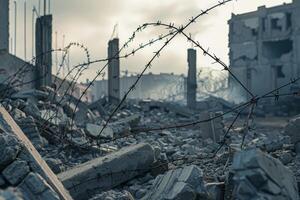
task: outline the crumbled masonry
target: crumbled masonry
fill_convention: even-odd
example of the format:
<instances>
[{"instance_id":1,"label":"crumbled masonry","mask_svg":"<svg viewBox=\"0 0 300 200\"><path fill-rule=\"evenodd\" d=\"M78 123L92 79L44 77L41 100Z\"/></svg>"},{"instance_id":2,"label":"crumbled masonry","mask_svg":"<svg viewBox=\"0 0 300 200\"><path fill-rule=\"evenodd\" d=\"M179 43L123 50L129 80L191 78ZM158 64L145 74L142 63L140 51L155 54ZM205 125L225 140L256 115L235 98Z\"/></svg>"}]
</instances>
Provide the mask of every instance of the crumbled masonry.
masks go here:
<instances>
[{"instance_id":1,"label":"crumbled masonry","mask_svg":"<svg viewBox=\"0 0 300 200\"><path fill-rule=\"evenodd\" d=\"M223 137L233 117L225 115L215 120L194 126L177 129L143 132L148 128L155 128L162 124L184 123L196 119L206 120L205 116L215 116L227 111L225 106L221 111L201 112L188 115L190 110L182 106L177 107L163 102L146 102L129 101L121 108L100 135L106 115L115 107L104 99L91 106L81 101L78 108L67 107L76 101L71 97L61 97L50 88L44 88L43 91L33 90L17 92L13 98L7 98L2 102L0 122L0 199L82 199L103 200L110 199L139 200L149 200L214 199L218 200L231 198L248 199L252 196L270 199L299 199L298 185L300 181L300 154L297 150L298 116L293 117L287 122L276 124L264 124L264 116L252 124L253 129L247 130L241 125L234 126L227 137ZM74 110L85 121L77 122L72 119ZM244 151L240 146L246 131ZM210 102L225 104L217 99L210 98ZM214 157L215 152L223 143L222 147ZM253 177L261 177L261 180L256 178L253 183ZM65 118L54 118L58 115Z\"/></svg>"}]
</instances>

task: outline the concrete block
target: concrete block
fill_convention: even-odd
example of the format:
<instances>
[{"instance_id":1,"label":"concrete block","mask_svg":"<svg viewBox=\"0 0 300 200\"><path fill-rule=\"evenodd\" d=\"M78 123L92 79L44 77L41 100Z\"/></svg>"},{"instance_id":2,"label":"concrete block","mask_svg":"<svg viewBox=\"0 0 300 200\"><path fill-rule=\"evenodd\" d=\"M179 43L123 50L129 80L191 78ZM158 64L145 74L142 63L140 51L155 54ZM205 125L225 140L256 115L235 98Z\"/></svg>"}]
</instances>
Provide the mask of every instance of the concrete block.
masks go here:
<instances>
[{"instance_id":1,"label":"concrete block","mask_svg":"<svg viewBox=\"0 0 300 200\"><path fill-rule=\"evenodd\" d=\"M201 169L194 165L186 167L168 171L166 174L158 176L155 180L152 186L151 190L147 195L141 199L144 200L184 200L188 199L190 200L203 199L207 199L208 195L204 184L203 178L203 174Z\"/></svg>"},{"instance_id":2,"label":"concrete block","mask_svg":"<svg viewBox=\"0 0 300 200\"><path fill-rule=\"evenodd\" d=\"M295 116L297 117L292 118L289 122L287 126L285 127L285 131L284 131L286 135L290 136L291 140L292 143L295 144L298 142L300 142L300 116Z\"/></svg>"},{"instance_id":3,"label":"concrete block","mask_svg":"<svg viewBox=\"0 0 300 200\"><path fill-rule=\"evenodd\" d=\"M279 160L272 157L256 149L250 149L235 154L232 167L234 175L233 179L234 181L234 186L233 197L237 199L283 199L298 200L299 198L298 189L296 180L291 171L282 164Z\"/></svg>"},{"instance_id":4,"label":"concrete block","mask_svg":"<svg viewBox=\"0 0 300 200\"><path fill-rule=\"evenodd\" d=\"M2 173L4 177L10 184L15 185L19 184L25 177L29 172L30 170L28 165L26 161L18 160L14 161L14 162L4 169Z\"/></svg>"},{"instance_id":5,"label":"concrete block","mask_svg":"<svg viewBox=\"0 0 300 200\"><path fill-rule=\"evenodd\" d=\"M39 175L35 173L30 173L18 187L18 189L22 192L24 200L45 200L43 199L50 200L58 200L60 199L56 192L54 192L44 179Z\"/></svg>"},{"instance_id":6,"label":"concrete block","mask_svg":"<svg viewBox=\"0 0 300 200\"><path fill-rule=\"evenodd\" d=\"M59 174L58 176L61 181L75 199L85 199L89 194L93 194L96 190L98 191L102 191L110 189L135 177L136 176L145 172L149 170L151 165L155 160L155 154L153 148L148 144L140 144L122 149L117 152L107 155L107 156L95 159L77 166L72 169L65 172Z\"/></svg>"},{"instance_id":7,"label":"concrete block","mask_svg":"<svg viewBox=\"0 0 300 200\"><path fill-rule=\"evenodd\" d=\"M21 149L21 148L16 137L13 136L5 133L1 133L0 136L0 169L3 168L14 160L15 160L17 156Z\"/></svg>"}]
</instances>

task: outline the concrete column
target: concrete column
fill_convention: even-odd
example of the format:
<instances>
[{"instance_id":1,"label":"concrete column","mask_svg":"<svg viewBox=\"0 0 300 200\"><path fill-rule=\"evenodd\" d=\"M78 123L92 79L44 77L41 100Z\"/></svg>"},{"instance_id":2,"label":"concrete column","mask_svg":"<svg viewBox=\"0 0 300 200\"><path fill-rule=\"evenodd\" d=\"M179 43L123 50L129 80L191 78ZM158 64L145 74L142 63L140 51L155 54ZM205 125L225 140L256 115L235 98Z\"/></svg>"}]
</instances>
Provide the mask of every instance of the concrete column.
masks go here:
<instances>
[{"instance_id":1,"label":"concrete column","mask_svg":"<svg viewBox=\"0 0 300 200\"><path fill-rule=\"evenodd\" d=\"M8 52L9 50L9 0L0 0L0 51Z\"/></svg>"},{"instance_id":2,"label":"concrete column","mask_svg":"<svg viewBox=\"0 0 300 200\"><path fill-rule=\"evenodd\" d=\"M197 53L195 49L188 49L188 68L187 87L187 104L188 108L195 109L196 107L196 91L197 87L196 76L196 63Z\"/></svg>"},{"instance_id":3,"label":"concrete column","mask_svg":"<svg viewBox=\"0 0 300 200\"><path fill-rule=\"evenodd\" d=\"M109 59L108 70L108 98L110 103L118 103L120 99L120 62L119 58ZM118 51L119 53L119 39L117 38L110 40L108 44L108 58L118 57L119 56Z\"/></svg>"},{"instance_id":4,"label":"concrete column","mask_svg":"<svg viewBox=\"0 0 300 200\"><path fill-rule=\"evenodd\" d=\"M37 88L39 88L43 86L50 86L52 83L52 52L51 54L52 46L52 15L46 15L38 18L36 22L36 53L37 58L36 60L37 74L37 78L36 85L37 83Z\"/></svg>"}]
</instances>

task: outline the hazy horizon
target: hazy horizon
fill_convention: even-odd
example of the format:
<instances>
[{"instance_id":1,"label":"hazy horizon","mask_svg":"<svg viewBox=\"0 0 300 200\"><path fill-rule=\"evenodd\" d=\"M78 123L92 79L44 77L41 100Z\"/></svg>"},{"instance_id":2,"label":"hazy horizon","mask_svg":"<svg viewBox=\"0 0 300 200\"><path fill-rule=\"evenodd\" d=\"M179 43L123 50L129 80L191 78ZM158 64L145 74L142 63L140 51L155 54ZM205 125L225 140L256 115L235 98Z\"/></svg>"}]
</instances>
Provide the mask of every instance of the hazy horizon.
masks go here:
<instances>
[{"instance_id":1,"label":"hazy horizon","mask_svg":"<svg viewBox=\"0 0 300 200\"><path fill-rule=\"evenodd\" d=\"M204 1L191 0L187 2L176 0L171 0L162 2L158 0L148 1L143 2L136 0L112 0L108 1L98 0L87 0L83 3L79 0L51 0L51 12L53 15L53 48L55 48L55 31L58 35L58 48L62 47L62 39L65 34L65 46L70 42L79 42L87 46L90 52L92 60L107 57L107 43L112 33L114 25L118 22L119 26L118 30L120 41L120 47L131 36L133 31L140 25L146 22L155 22L159 20L166 23L174 22L177 26L187 23L190 18L198 14L203 10L217 3L217 1L212 1L208 2ZM227 22L230 18L232 13L239 14L256 10L258 6L266 5L268 7L292 2L289 0L274 0L270 1L254 0L239 0L227 4L200 18L196 23L191 25L186 31L186 33L191 33L194 39L200 42L204 47L208 48L226 63L228 63L228 27ZM187 49L191 46L184 37L178 36L162 53L159 59L155 60L151 69L147 72L160 73L165 73L186 74L187 70L186 57ZM121 60L121 70L127 70L131 72L140 72L142 68L152 56L154 51L158 49L163 43L160 43L137 53L134 57L125 60ZM24 15L23 11L24 7L24 1L18 1L18 6L17 19L18 23L17 27L17 56L24 59ZM32 6L38 7L38 0L26 0L27 4L27 61L32 57ZM140 43L146 43L151 39L156 39L161 33L165 33L168 31L154 27L147 30L137 35L137 39L124 53L129 52L134 48L138 47ZM74 48L70 53L71 66L86 61L83 52ZM205 56L198 50L198 68L203 67L219 67L216 65L212 65L212 60ZM105 63L99 63L91 66L83 75L79 81L83 81L87 78L92 79L96 71L102 67ZM14 22L14 9L13 0L10 0L10 37L13 38L14 34L13 24ZM55 52L53 55L53 64L55 64Z\"/></svg>"}]
</instances>

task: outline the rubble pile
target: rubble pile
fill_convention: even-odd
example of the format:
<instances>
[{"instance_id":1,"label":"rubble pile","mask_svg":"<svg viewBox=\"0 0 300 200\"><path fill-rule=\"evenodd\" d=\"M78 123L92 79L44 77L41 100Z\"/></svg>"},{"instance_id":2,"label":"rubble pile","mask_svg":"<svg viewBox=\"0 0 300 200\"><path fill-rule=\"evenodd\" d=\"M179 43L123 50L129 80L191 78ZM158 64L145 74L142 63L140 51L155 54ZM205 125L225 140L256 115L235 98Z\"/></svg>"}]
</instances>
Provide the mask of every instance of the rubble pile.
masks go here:
<instances>
[{"instance_id":1,"label":"rubble pile","mask_svg":"<svg viewBox=\"0 0 300 200\"><path fill-rule=\"evenodd\" d=\"M102 200L120 199L129 200L138 199L147 200L166 199L170 200L201 199L229 199L233 197L240 199L249 199L254 196L267 199L299 199L297 185L300 181L299 129L299 117L292 118L284 130L278 128L257 126L253 123L250 129L244 128L242 120L230 130L225 139L224 134L232 121L232 117L225 116L193 126L189 126L176 129L159 130L160 126L179 124L219 116L232 105L223 101L209 103L213 105L221 105L220 110L216 108L209 110L190 110L185 107L165 102L128 100L111 119L104 129L104 124L115 107L104 98L90 104L84 103L69 95L59 96L51 87L38 90L20 91L2 100L2 109L13 118L8 120L0 118L0 199L82 199ZM7 128L11 122L21 129ZM156 128L155 132L146 130ZM19 136L23 134L26 139Z\"/></svg>"}]
</instances>

